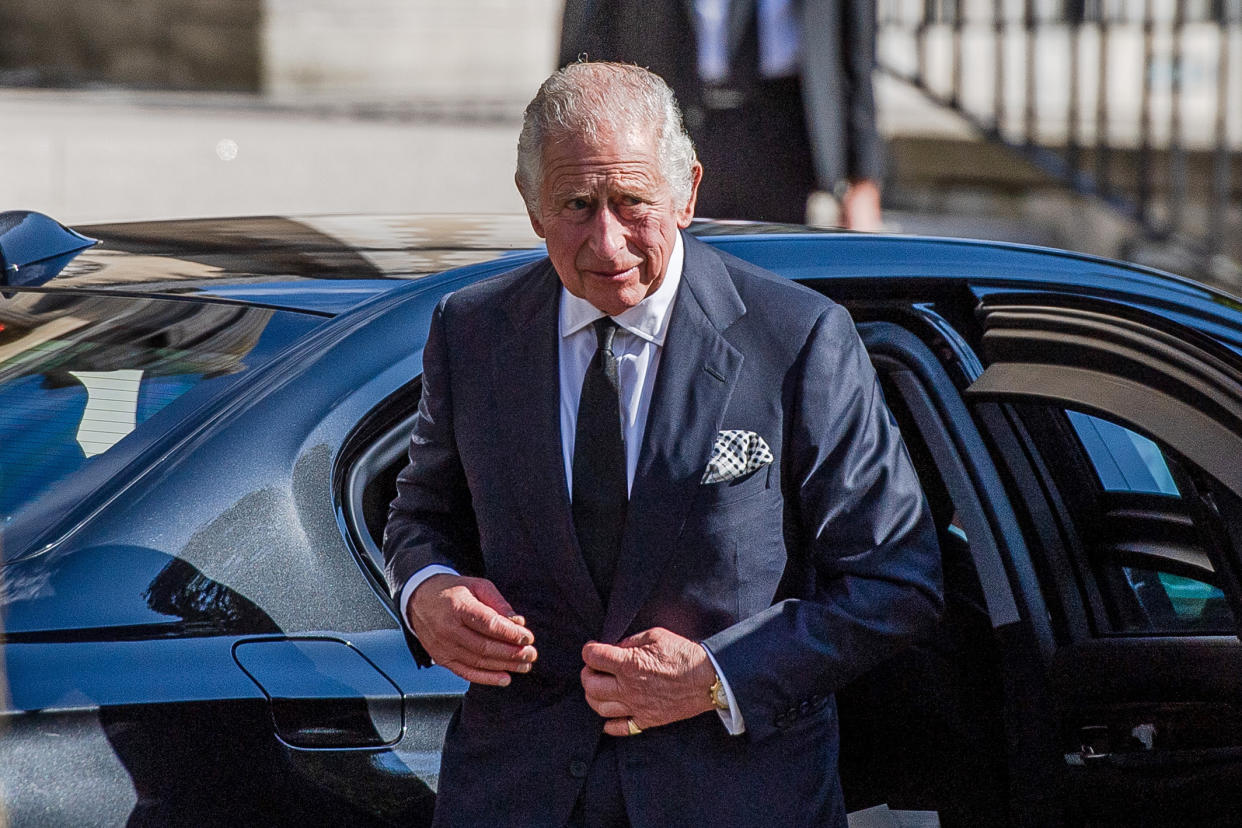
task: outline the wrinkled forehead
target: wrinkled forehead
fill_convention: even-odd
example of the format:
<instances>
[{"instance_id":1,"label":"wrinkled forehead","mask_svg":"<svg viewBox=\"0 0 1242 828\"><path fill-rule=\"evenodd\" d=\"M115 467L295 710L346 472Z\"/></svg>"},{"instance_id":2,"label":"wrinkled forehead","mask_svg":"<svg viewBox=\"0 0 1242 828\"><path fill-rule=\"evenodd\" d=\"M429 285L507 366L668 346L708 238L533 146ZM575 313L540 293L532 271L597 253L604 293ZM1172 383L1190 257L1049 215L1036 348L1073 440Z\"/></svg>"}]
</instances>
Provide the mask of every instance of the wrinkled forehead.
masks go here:
<instances>
[{"instance_id":1,"label":"wrinkled forehead","mask_svg":"<svg viewBox=\"0 0 1242 828\"><path fill-rule=\"evenodd\" d=\"M546 158L550 152L578 152L584 154L604 154L614 152L624 152L643 157L656 157L659 148L658 128L631 122L616 123L611 121L569 125L546 137L543 143L543 153Z\"/></svg>"},{"instance_id":2,"label":"wrinkled forehead","mask_svg":"<svg viewBox=\"0 0 1242 828\"><path fill-rule=\"evenodd\" d=\"M545 145L543 156L543 187L547 190L579 189L585 186L593 188L606 181L628 190L640 190L654 193L667 187L655 143L648 135L636 130L628 130L624 132L592 137L574 135Z\"/></svg>"},{"instance_id":3,"label":"wrinkled forehead","mask_svg":"<svg viewBox=\"0 0 1242 828\"><path fill-rule=\"evenodd\" d=\"M659 146L654 130L635 125L621 125L601 124L596 130L576 129L565 130L545 141L542 150L543 164L577 160L598 159L631 161L641 163L656 163L659 156Z\"/></svg>"}]
</instances>

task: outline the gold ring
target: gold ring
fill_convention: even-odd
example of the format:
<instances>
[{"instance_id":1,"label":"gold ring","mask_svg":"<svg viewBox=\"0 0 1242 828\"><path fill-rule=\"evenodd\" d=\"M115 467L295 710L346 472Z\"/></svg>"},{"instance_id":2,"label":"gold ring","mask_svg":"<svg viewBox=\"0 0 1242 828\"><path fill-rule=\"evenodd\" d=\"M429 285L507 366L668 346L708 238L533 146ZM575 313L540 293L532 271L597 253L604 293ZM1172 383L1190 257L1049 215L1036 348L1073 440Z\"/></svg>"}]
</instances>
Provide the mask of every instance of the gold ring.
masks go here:
<instances>
[{"instance_id":1,"label":"gold ring","mask_svg":"<svg viewBox=\"0 0 1242 828\"><path fill-rule=\"evenodd\" d=\"M632 718L627 718L627 727L628 735L633 736L638 735L642 733L642 729L638 727Z\"/></svg>"}]
</instances>

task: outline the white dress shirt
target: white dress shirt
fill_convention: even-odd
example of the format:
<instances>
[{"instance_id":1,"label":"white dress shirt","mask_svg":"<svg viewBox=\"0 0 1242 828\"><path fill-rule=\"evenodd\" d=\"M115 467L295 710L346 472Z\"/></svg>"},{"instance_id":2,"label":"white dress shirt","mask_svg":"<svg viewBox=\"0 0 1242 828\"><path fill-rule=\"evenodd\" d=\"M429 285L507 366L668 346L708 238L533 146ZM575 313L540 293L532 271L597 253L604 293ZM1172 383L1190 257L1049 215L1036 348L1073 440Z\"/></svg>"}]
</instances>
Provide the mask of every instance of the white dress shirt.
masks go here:
<instances>
[{"instance_id":1,"label":"white dress shirt","mask_svg":"<svg viewBox=\"0 0 1242 828\"><path fill-rule=\"evenodd\" d=\"M684 246L679 232L662 282L657 290L632 307L612 318L621 327L614 336L612 349L617 358L620 389L620 404L625 448L627 491L632 487L672 308L681 279L684 260ZM584 299L574 296L562 286L559 307L559 416L564 469L568 492L573 490L572 468L578 408L584 376L598 346L592 323L606 315ZM718 712L729 733L736 735L744 732L745 724L731 690L712 654L705 647L708 657L722 681L730 710ZM406 609L416 587L435 574L458 574L451 568L434 565L419 570L404 584L399 605Z\"/></svg>"}]
</instances>

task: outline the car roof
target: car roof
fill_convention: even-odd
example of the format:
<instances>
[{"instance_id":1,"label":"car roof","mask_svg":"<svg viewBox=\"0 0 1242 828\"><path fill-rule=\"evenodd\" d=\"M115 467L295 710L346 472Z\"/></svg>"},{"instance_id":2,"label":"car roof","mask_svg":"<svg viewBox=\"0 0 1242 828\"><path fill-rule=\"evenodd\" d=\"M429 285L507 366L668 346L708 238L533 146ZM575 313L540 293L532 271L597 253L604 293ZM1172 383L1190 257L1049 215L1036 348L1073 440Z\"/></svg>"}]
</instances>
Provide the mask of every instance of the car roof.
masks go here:
<instances>
[{"instance_id":1,"label":"car roof","mask_svg":"<svg viewBox=\"0 0 1242 828\"><path fill-rule=\"evenodd\" d=\"M543 248L525 215L430 214L426 215L337 215L236 217L81 225L74 228L99 243L80 253L39 290L67 290L208 299L334 315L382 294L445 271L444 278L468 278L513 267L541 254ZM748 222L695 220L691 232L716 246L789 278L845 284L861 280L874 290L909 291L911 282L967 282L977 288L1044 290L1117 299L1176 314L1192 311L1193 318L1242 325L1242 302L1215 288L1154 269L1062 250L995 241L837 232L805 227Z\"/></svg>"},{"instance_id":2,"label":"car roof","mask_svg":"<svg viewBox=\"0 0 1242 828\"><path fill-rule=\"evenodd\" d=\"M410 280L473 263L489 261L540 245L526 217L513 215L433 215L411 216L361 215L265 216L95 224L74 227L99 243L81 253L41 288L51 290L81 290L210 298L334 315Z\"/></svg>"},{"instance_id":3,"label":"car roof","mask_svg":"<svg viewBox=\"0 0 1242 828\"><path fill-rule=\"evenodd\" d=\"M1242 352L1242 300L1214 287L1190 279L1143 266L1058 249L1012 243L950 238L862 234L810 235L734 236L717 240L717 247L786 277L818 285L836 299L849 290L876 298L889 297L923 302L967 287L978 298L995 293L1043 293L1103 300L1130 305L1199 330Z\"/></svg>"}]
</instances>

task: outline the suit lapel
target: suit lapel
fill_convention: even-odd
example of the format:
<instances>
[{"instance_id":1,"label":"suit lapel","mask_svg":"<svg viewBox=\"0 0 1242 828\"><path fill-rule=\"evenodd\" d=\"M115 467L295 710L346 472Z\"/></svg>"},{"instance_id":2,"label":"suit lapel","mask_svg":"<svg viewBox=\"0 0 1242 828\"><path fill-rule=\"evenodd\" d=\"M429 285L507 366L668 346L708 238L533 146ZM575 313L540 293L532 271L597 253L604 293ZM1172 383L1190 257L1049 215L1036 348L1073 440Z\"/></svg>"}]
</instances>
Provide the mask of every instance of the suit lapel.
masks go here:
<instances>
[{"instance_id":1,"label":"suit lapel","mask_svg":"<svg viewBox=\"0 0 1242 828\"><path fill-rule=\"evenodd\" d=\"M494 353L493 376L499 405L494 413L498 436L496 464L507 474L513 501L518 504L539 558L530 565L551 570L570 604L591 631L599 630L604 609L578 546L564 472L559 414L559 370L558 315L560 283L551 264L546 262L527 276L507 310L509 331Z\"/></svg>"},{"instance_id":2,"label":"suit lapel","mask_svg":"<svg viewBox=\"0 0 1242 828\"><path fill-rule=\"evenodd\" d=\"M603 641L616 641L625 632L674 552L690 502L695 495L744 358L721 333L746 311L720 258L704 244L683 233L686 253L684 269L658 370L652 402L631 493L626 530L603 629Z\"/></svg>"}]
</instances>

